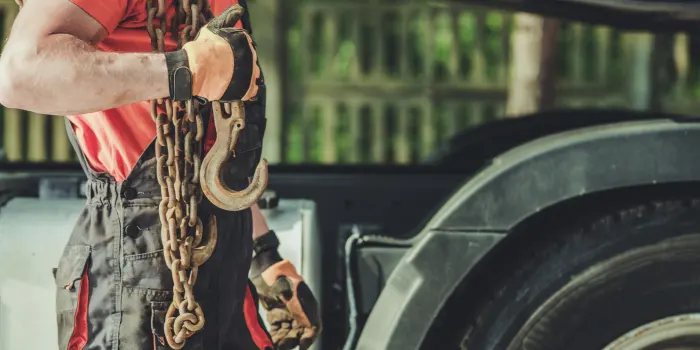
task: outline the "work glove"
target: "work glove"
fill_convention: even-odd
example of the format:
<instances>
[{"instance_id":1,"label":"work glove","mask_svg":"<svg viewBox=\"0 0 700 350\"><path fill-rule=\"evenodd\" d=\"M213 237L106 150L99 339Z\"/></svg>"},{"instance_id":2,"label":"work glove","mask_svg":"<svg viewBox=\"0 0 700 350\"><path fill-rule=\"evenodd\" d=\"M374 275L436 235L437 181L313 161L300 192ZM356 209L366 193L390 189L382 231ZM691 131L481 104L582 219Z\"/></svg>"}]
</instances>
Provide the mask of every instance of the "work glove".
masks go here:
<instances>
[{"instance_id":1,"label":"work glove","mask_svg":"<svg viewBox=\"0 0 700 350\"><path fill-rule=\"evenodd\" d=\"M233 28L242 17L244 10L240 5L233 5L202 27L193 41L187 42L181 50L165 53L169 78L170 98L175 101L185 101L194 97L205 101L220 101L227 102L240 100L245 101L253 100L257 96L258 90L257 80L260 75L255 44L246 30Z\"/></svg>"},{"instance_id":2,"label":"work glove","mask_svg":"<svg viewBox=\"0 0 700 350\"><path fill-rule=\"evenodd\" d=\"M261 305L268 311L267 320L270 327L269 331L277 350L289 350L298 346L300 350L308 349L317 338L321 331L321 321L318 303L307 285L290 262L281 258L277 250L279 243L274 231L270 231L257 239L254 244L255 255L251 267L251 276L260 298Z\"/></svg>"}]
</instances>

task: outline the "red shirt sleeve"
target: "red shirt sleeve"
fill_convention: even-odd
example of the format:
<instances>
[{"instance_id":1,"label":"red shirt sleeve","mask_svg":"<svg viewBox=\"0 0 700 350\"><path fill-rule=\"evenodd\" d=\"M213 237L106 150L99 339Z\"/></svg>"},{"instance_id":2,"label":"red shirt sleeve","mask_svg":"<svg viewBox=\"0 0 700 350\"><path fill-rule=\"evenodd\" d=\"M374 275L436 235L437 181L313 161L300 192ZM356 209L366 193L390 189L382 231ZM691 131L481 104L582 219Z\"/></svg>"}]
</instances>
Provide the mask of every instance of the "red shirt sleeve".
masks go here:
<instances>
[{"instance_id":1,"label":"red shirt sleeve","mask_svg":"<svg viewBox=\"0 0 700 350\"><path fill-rule=\"evenodd\" d=\"M72 2L83 10L100 23L107 31L110 35L114 31L119 24L126 15L128 4L130 0L69 0Z\"/></svg>"}]
</instances>

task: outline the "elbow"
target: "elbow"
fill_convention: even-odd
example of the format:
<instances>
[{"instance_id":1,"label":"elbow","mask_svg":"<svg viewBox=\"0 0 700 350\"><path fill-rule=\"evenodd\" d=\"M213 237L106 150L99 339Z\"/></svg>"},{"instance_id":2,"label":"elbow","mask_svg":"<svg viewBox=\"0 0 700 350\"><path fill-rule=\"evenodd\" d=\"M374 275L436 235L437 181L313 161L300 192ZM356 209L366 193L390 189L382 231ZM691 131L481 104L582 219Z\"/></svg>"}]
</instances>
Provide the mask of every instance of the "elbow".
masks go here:
<instances>
[{"instance_id":1,"label":"elbow","mask_svg":"<svg viewBox=\"0 0 700 350\"><path fill-rule=\"evenodd\" d=\"M10 108L17 109L27 109L28 106L25 105L27 100L24 92L28 88L22 82L26 80L22 78L22 76L24 70L18 59L14 57L13 53L4 52L0 60L0 105Z\"/></svg>"},{"instance_id":2,"label":"elbow","mask_svg":"<svg viewBox=\"0 0 700 350\"><path fill-rule=\"evenodd\" d=\"M5 63L5 56L0 61L0 105L10 108L16 108L14 107L16 97L12 95L14 95L13 90L14 81L16 78L12 75L12 70L7 67L7 63Z\"/></svg>"},{"instance_id":3,"label":"elbow","mask_svg":"<svg viewBox=\"0 0 700 350\"><path fill-rule=\"evenodd\" d=\"M0 85L0 105L10 108L18 108L19 99L16 87L17 75L10 66L6 57L1 57L3 58L0 62Z\"/></svg>"}]
</instances>

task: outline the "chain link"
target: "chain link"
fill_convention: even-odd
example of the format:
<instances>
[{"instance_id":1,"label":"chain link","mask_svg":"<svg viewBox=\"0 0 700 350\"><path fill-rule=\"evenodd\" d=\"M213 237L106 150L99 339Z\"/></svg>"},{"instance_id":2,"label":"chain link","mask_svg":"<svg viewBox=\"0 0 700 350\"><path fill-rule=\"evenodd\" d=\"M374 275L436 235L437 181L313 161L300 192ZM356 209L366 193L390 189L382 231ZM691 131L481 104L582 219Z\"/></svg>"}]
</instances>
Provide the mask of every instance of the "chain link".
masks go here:
<instances>
[{"instance_id":1,"label":"chain link","mask_svg":"<svg viewBox=\"0 0 700 350\"><path fill-rule=\"evenodd\" d=\"M172 273L173 283L173 301L167 311L164 330L168 346L176 350L184 347L187 339L204 327L205 319L202 309L195 299L193 291L197 278L198 267L210 256L216 241L216 220L212 216L209 221L209 241L201 248L204 226L198 215L198 206L203 196L199 184L199 175L202 159L202 142L204 129L199 103L194 99L181 104L165 98L151 101L151 115L156 124L157 132L155 149L157 160L156 170L162 198L159 209L161 225L161 236L165 261ZM187 42L194 39L201 26L205 25L213 16L207 0L176 0L172 3L178 8L168 32L166 0L147 0L148 21L147 30L151 39L151 47L154 52L165 52L165 35L169 32L180 48Z\"/></svg>"}]
</instances>

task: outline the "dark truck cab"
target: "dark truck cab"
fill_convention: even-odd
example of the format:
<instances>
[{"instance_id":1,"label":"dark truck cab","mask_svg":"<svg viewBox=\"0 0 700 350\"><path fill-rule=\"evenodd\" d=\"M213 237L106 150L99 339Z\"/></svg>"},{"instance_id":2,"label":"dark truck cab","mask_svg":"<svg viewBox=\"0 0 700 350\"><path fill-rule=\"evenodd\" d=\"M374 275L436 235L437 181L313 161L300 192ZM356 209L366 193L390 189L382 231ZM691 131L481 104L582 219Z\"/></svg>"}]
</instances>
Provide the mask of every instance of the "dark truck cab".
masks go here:
<instances>
[{"instance_id":1,"label":"dark truck cab","mask_svg":"<svg viewBox=\"0 0 700 350\"><path fill-rule=\"evenodd\" d=\"M270 188L282 198L301 198L316 201L323 240L323 282L324 349L361 349L578 350L603 349L627 350L678 346L700 347L700 298L700 128L700 124L690 117L619 110L582 109L553 111L486 124L458 135L421 166L270 166ZM700 2L685 1L571 0L473 0L468 3L509 10L529 12L625 28L661 31L694 31L700 17ZM2 165L2 171L25 174L0 183L0 206L16 196L35 196L37 180L48 175L71 179L82 178L78 165L31 166L26 164Z\"/></svg>"}]
</instances>

